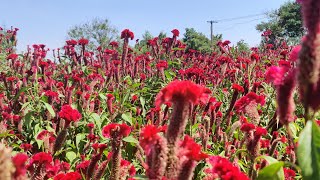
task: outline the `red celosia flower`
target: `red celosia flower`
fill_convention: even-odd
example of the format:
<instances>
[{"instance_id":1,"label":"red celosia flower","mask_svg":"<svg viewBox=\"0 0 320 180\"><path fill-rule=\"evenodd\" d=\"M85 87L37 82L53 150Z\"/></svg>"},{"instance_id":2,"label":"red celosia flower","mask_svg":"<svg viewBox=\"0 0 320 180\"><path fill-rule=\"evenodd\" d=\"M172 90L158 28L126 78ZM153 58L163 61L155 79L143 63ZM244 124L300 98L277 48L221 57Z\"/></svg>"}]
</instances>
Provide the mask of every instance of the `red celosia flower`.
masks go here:
<instances>
[{"instance_id":1,"label":"red celosia flower","mask_svg":"<svg viewBox=\"0 0 320 180\"><path fill-rule=\"evenodd\" d=\"M7 60L11 59L12 60L16 60L18 57L18 55L16 54L11 54L7 56Z\"/></svg>"},{"instance_id":2,"label":"red celosia flower","mask_svg":"<svg viewBox=\"0 0 320 180\"><path fill-rule=\"evenodd\" d=\"M89 40L84 38L82 38L78 40L78 44L83 46L88 44L89 42Z\"/></svg>"},{"instance_id":3,"label":"red celosia flower","mask_svg":"<svg viewBox=\"0 0 320 180\"><path fill-rule=\"evenodd\" d=\"M54 180L80 180L82 179L81 175L77 172L71 172L64 174L65 173L61 173L57 175L52 179Z\"/></svg>"},{"instance_id":4,"label":"red celosia flower","mask_svg":"<svg viewBox=\"0 0 320 180\"><path fill-rule=\"evenodd\" d=\"M174 28L171 32L173 33L173 36L177 36L178 37L180 33L179 30L175 29Z\"/></svg>"},{"instance_id":5,"label":"red celosia flower","mask_svg":"<svg viewBox=\"0 0 320 180\"><path fill-rule=\"evenodd\" d=\"M211 91L208 89L199 85L192 83L194 82L188 81L181 81L175 80L167 85L167 86L160 91L156 97L155 104L157 107L166 102L184 101L187 101L196 104L201 101L201 102L206 103L207 100Z\"/></svg>"},{"instance_id":6,"label":"red celosia flower","mask_svg":"<svg viewBox=\"0 0 320 180\"><path fill-rule=\"evenodd\" d=\"M234 84L236 83L232 84L232 89L234 89L236 91L240 92L244 92L244 88L238 84Z\"/></svg>"},{"instance_id":7,"label":"red celosia flower","mask_svg":"<svg viewBox=\"0 0 320 180\"><path fill-rule=\"evenodd\" d=\"M255 129L255 128L254 124L249 123L245 123L241 125L243 126L240 127L240 130L244 132L248 132L254 129Z\"/></svg>"},{"instance_id":8,"label":"red celosia flower","mask_svg":"<svg viewBox=\"0 0 320 180\"><path fill-rule=\"evenodd\" d=\"M59 117L65 119L67 123L75 122L79 121L82 117L78 110L77 109L73 109L70 105L64 105L63 107L62 105L61 111L59 113Z\"/></svg>"},{"instance_id":9,"label":"red celosia flower","mask_svg":"<svg viewBox=\"0 0 320 180\"><path fill-rule=\"evenodd\" d=\"M40 152L38 153L33 156L32 157L30 161L30 164L42 164L47 165L51 164L51 163L53 159L52 160L52 155L49 153L44 152Z\"/></svg>"},{"instance_id":10,"label":"red celosia flower","mask_svg":"<svg viewBox=\"0 0 320 180\"><path fill-rule=\"evenodd\" d=\"M267 130L266 129L261 127L257 127L254 133L254 136L259 137L267 135Z\"/></svg>"},{"instance_id":11,"label":"red celosia flower","mask_svg":"<svg viewBox=\"0 0 320 180\"><path fill-rule=\"evenodd\" d=\"M117 136L125 137L129 135L131 131L131 130L130 126L129 126L125 124L122 124L113 123L109 124L103 127L102 131L102 135L105 137L110 138L114 132L118 132Z\"/></svg>"},{"instance_id":12,"label":"red celosia flower","mask_svg":"<svg viewBox=\"0 0 320 180\"><path fill-rule=\"evenodd\" d=\"M20 148L24 150L24 151L28 151L32 149L32 145L27 143L24 143L20 145Z\"/></svg>"},{"instance_id":13,"label":"red celosia flower","mask_svg":"<svg viewBox=\"0 0 320 180\"><path fill-rule=\"evenodd\" d=\"M283 168L285 177L286 180L294 180L296 175L295 171L294 171L291 169L287 168Z\"/></svg>"},{"instance_id":14,"label":"red celosia flower","mask_svg":"<svg viewBox=\"0 0 320 180\"><path fill-rule=\"evenodd\" d=\"M147 155L149 154L152 146L158 141L159 137L160 136L156 133L160 132L160 129L153 125L146 125L141 131L140 135L140 139L139 142L141 146L144 150Z\"/></svg>"},{"instance_id":15,"label":"red celosia flower","mask_svg":"<svg viewBox=\"0 0 320 180\"><path fill-rule=\"evenodd\" d=\"M77 41L73 39L69 40L66 41L67 45L73 46L77 45Z\"/></svg>"},{"instance_id":16,"label":"red celosia flower","mask_svg":"<svg viewBox=\"0 0 320 180\"><path fill-rule=\"evenodd\" d=\"M22 153L19 153L13 157L12 160L13 163L15 167L15 170L14 177L17 178L21 176L22 178L26 173L26 168L25 164L28 159L28 156L26 154Z\"/></svg>"},{"instance_id":17,"label":"red celosia flower","mask_svg":"<svg viewBox=\"0 0 320 180\"><path fill-rule=\"evenodd\" d=\"M132 41L134 38L134 33L132 32L128 29L124 29L121 33L121 39L129 38L128 39L130 38Z\"/></svg>"},{"instance_id":18,"label":"red celosia flower","mask_svg":"<svg viewBox=\"0 0 320 180\"><path fill-rule=\"evenodd\" d=\"M232 163L225 158L218 156L211 156L208 160L212 167L212 168L205 169L206 175L206 180L216 179L229 180L249 180L249 179L245 174L241 172L239 168L234 166Z\"/></svg>"},{"instance_id":19,"label":"red celosia flower","mask_svg":"<svg viewBox=\"0 0 320 180\"><path fill-rule=\"evenodd\" d=\"M239 112L243 111L246 106L253 102L259 104L264 105L265 103L265 97L261 95L262 96L260 96L253 92L249 92L248 94L242 97L236 101L235 106L234 106L237 111L238 112Z\"/></svg>"},{"instance_id":20,"label":"red celosia flower","mask_svg":"<svg viewBox=\"0 0 320 180\"><path fill-rule=\"evenodd\" d=\"M202 146L201 146L195 142L194 141L192 138L186 135L180 146L183 150L182 151L183 155L184 155L190 160L199 161L207 158L208 156L208 155L202 152L201 149Z\"/></svg>"},{"instance_id":21,"label":"red celosia flower","mask_svg":"<svg viewBox=\"0 0 320 180\"><path fill-rule=\"evenodd\" d=\"M298 45L293 48L289 57L289 61L294 62L296 62L299 57L299 53L301 49L301 45Z\"/></svg>"},{"instance_id":22,"label":"red celosia flower","mask_svg":"<svg viewBox=\"0 0 320 180\"><path fill-rule=\"evenodd\" d=\"M278 86L276 85L281 85L283 82L284 76L286 72L284 68L276 66L273 66L269 68L266 73L266 78L267 82L271 82L275 85Z\"/></svg>"}]
</instances>

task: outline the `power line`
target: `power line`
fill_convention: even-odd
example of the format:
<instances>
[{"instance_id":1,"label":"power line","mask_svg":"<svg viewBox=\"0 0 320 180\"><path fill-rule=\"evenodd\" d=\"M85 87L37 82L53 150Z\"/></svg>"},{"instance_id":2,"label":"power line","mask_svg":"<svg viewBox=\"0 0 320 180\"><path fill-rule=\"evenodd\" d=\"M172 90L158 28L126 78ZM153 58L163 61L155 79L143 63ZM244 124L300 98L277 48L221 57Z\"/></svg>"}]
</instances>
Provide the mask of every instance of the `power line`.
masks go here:
<instances>
[{"instance_id":1,"label":"power line","mask_svg":"<svg viewBox=\"0 0 320 180\"><path fill-rule=\"evenodd\" d=\"M232 21L240 19L244 19L253 17L262 16L262 15L266 16L266 13L262 13L258 14L248 15L244 16L231 18L216 20L218 22L225 22Z\"/></svg>"},{"instance_id":2,"label":"power line","mask_svg":"<svg viewBox=\"0 0 320 180\"><path fill-rule=\"evenodd\" d=\"M255 18L257 19L252 19L252 20L239 23L236 23L229 27L221 30L222 31L224 31L235 28L236 25L246 24L254 21L265 19L266 18Z\"/></svg>"}]
</instances>

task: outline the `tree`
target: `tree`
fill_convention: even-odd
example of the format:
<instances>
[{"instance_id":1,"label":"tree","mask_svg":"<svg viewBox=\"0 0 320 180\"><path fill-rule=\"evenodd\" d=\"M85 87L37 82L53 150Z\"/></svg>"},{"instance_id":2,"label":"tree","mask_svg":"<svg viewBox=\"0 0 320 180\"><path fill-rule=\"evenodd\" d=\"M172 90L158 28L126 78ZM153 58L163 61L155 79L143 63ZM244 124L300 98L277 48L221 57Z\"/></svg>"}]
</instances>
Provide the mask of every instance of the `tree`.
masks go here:
<instances>
[{"instance_id":1,"label":"tree","mask_svg":"<svg viewBox=\"0 0 320 180\"><path fill-rule=\"evenodd\" d=\"M86 23L74 26L68 31L68 39L74 39L87 38L89 41L88 50L94 51L99 45L103 48L106 48L109 44L110 42L118 39L119 38L118 31L115 27L111 26L108 19L102 19L96 18L91 21Z\"/></svg>"},{"instance_id":2,"label":"tree","mask_svg":"<svg viewBox=\"0 0 320 180\"><path fill-rule=\"evenodd\" d=\"M295 44L298 43L305 32L305 28L304 30L303 25L301 14L301 7L298 3L294 2L287 2L280 7L280 8L269 13L268 12L269 21L267 22L262 22L256 26L256 28L259 32L263 32L267 30L271 30L272 34L270 38L271 42L270 43L274 44L276 39L278 38L282 38L291 44Z\"/></svg>"},{"instance_id":3,"label":"tree","mask_svg":"<svg viewBox=\"0 0 320 180\"><path fill-rule=\"evenodd\" d=\"M185 28L186 31L183 38L183 42L187 45L187 49L192 49L197 50L203 52L211 52L211 50L210 43L211 45L210 39L209 39L202 33L198 32L193 28Z\"/></svg>"}]
</instances>

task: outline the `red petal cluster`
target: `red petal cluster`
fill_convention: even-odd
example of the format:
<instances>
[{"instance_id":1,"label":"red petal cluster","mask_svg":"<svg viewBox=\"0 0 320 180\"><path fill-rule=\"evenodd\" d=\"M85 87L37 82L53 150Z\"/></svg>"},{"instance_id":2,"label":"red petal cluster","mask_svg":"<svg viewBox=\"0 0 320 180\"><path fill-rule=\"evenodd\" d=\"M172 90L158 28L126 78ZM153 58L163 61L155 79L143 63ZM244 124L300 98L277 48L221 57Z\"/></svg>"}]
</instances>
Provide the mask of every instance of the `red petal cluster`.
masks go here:
<instances>
[{"instance_id":1,"label":"red petal cluster","mask_svg":"<svg viewBox=\"0 0 320 180\"><path fill-rule=\"evenodd\" d=\"M129 135L131 131L131 130L130 126L129 126L125 124L122 124L113 123L109 124L103 127L102 131L102 135L105 137L110 138L114 132L118 132L119 133L118 135L122 137L125 137Z\"/></svg>"},{"instance_id":2,"label":"red petal cluster","mask_svg":"<svg viewBox=\"0 0 320 180\"><path fill-rule=\"evenodd\" d=\"M234 83L233 85L232 83L232 89L234 89L236 91L240 92L244 92L244 88L238 84Z\"/></svg>"},{"instance_id":3,"label":"red petal cluster","mask_svg":"<svg viewBox=\"0 0 320 180\"><path fill-rule=\"evenodd\" d=\"M132 41L134 38L134 33L132 32L128 29L124 29L121 33L121 39L124 39L128 38L129 40L129 37Z\"/></svg>"},{"instance_id":4,"label":"red petal cluster","mask_svg":"<svg viewBox=\"0 0 320 180\"><path fill-rule=\"evenodd\" d=\"M201 151L201 146L195 142L194 141L191 137L186 135L180 146L183 148L183 154L191 160L198 161L205 159L209 156Z\"/></svg>"},{"instance_id":5,"label":"red petal cluster","mask_svg":"<svg viewBox=\"0 0 320 180\"><path fill-rule=\"evenodd\" d=\"M187 101L196 104L201 101L201 102L205 103L208 99L211 92L210 90L202 86L196 84L191 81L183 81L175 80L170 83L160 91L156 97L155 104L157 107L166 102Z\"/></svg>"},{"instance_id":6,"label":"red petal cluster","mask_svg":"<svg viewBox=\"0 0 320 180\"><path fill-rule=\"evenodd\" d=\"M59 113L59 117L64 119L70 123L71 122L75 122L79 121L82 117L78 110L74 109L69 105L64 105L63 107L62 105L61 111Z\"/></svg>"},{"instance_id":7,"label":"red petal cluster","mask_svg":"<svg viewBox=\"0 0 320 180\"><path fill-rule=\"evenodd\" d=\"M172 35L178 37L180 33L179 30L175 29L174 28L171 32L174 34Z\"/></svg>"},{"instance_id":8,"label":"red petal cluster","mask_svg":"<svg viewBox=\"0 0 320 180\"><path fill-rule=\"evenodd\" d=\"M64 174L65 173L61 173L54 177L53 180L80 180L82 179L81 175L77 172L71 172Z\"/></svg>"},{"instance_id":9,"label":"red petal cluster","mask_svg":"<svg viewBox=\"0 0 320 180\"><path fill-rule=\"evenodd\" d=\"M213 168L206 169L205 171L207 174L207 179L212 179L231 180L249 180L249 179L245 174L241 172L239 168L234 166L232 163L225 158L218 156L211 156L208 160L212 167Z\"/></svg>"}]
</instances>

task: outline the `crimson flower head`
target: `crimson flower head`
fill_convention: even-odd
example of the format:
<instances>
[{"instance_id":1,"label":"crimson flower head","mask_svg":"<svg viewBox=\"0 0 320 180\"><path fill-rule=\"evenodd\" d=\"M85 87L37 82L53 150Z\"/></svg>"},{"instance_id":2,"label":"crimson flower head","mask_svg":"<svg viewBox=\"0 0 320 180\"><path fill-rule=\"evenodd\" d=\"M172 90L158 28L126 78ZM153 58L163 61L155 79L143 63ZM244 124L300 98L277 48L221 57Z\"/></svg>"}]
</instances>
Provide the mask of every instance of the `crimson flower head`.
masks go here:
<instances>
[{"instance_id":1,"label":"crimson flower head","mask_svg":"<svg viewBox=\"0 0 320 180\"><path fill-rule=\"evenodd\" d=\"M36 154L31 158L30 163L31 164L39 164L50 165L52 163L53 159L51 154L49 153L44 152L40 152Z\"/></svg>"},{"instance_id":2,"label":"crimson flower head","mask_svg":"<svg viewBox=\"0 0 320 180\"><path fill-rule=\"evenodd\" d=\"M110 42L109 45L113 46L111 47L116 47L116 49L119 45L118 42L114 41Z\"/></svg>"},{"instance_id":3,"label":"crimson flower head","mask_svg":"<svg viewBox=\"0 0 320 180\"><path fill-rule=\"evenodd\" d=\"M54 180L80 180L82 179L81 175L77 172L69 172L65 174L63 173L61 173L57 175L52 179Z\"/></svg>"},{"instance_id":4,"label":"crimson flower head","mask_svg":"<svg viewBox=\"0 0 320 180\"><path fill-rule=\"evenodd\" d=\"M195 142L194 141L190 136L186 135L180 146L183 148L183 154L185 154L185 156L191 160L198 161L205 159L209 156L201 151L201 146Z\"/></svg>"},{"instance_id":5,"label":"crimson flower head","mask_svg":"<svg viewBox=\"0 0 320 180\"><path fill-rule=\"evenodd\" d=\"M240 126L240 130L244 132L248 132L255 129L255 125L250 123L243 123L241 127Z\"/></svg>"},{"instance_id":6,"label":"crimson flower head","mask_svg":"<svg viewBox=\"0 0 320 180\"><path fill-rule=\"evenodd\" d=\"M173 34L173 36L179 37L180 32L178 31L180 30L174 29L171 31Z\"/></svg>"},{"instance_id":7,"label":"crimson flower head","mask_svg":"<svg viewBox=\"0 0 320 180\"><path fill-rule=\"evenodd\" d=\"M61 111L59 113L59 117L65 119L68 124L72 123L70 122L75 122L79 121L82 117L78 110L77 109L73 109L70 105L64 105L63 107L62 105Z\"/></svg>"},{"instance_id":8,"label":"crimson flower head","mask_svg":"<svg viewBox=\"0 0 320 180\"><path fill-rule=\"evenodd\" d=\"M232 89L234 89L236 91L240 92L244 92L244 88L238 84L234 83L233 85L232 83Z\"/></svg>"},{"instance_id":9,"label":"crimson flower head","mask_svg":"<svg viewBox=\"0 0 320 180\"><path fill-rule=\"evenodd\" d=\"M17 178L20 176L22 177L23 176L26 174L26 168L25 163L27 162L28 158L28 156L27 155L23 153L20 153L16 155L12 158L12 161L14 165L16 170L15 169L14 177Z\"/></svg>"},{"instance_id":10,"label":"crimson flower head","mask_svg":"<svg viewBox=\"0 0 320 180\"><path fill-rule=\"evenodd\" d=\"M284 68L276 66L273 66L271 67L267 70L266 75L265 77L267 82L272 82L275 86L283 84L283 82L284 76L286 72Z\"/></svg>"},{"instance_id":11,"label":"crimson flower head","mask_svg":"<svg viewBox=\"0 0 320 180\"><path fill-rule=\"evenodd\" d=\"M84 45L83 46L88 44L89 42L89 40L85 38L82 38L78 40L78 44L80 45Z\"/></svg>"},{"instance_id":12,"label":"crimson flower head","mask_svg":"<svg viewBox=\"0 0 320 180\"><path fill-rule=\"evenodd\" d=\"M128 136L130 134L131 130L130 126L129 126L125 124L122 124L112 123L110 124L109 124L103 127L102 132L102 134L103 136L108 138L113 137L113 135L124 137Z\"/></svg>"},{"instance_id":13,"label":"crimson flower head","mask_svg":"<svg viewBox=\"0 0 320 180\"><path fill-rule=\"evenodd\" d=\"M129 39L129 37L132 41L134 38L134 33L132 32L128 29L124 29L121 33L121 39Z\"/></svg>"},{"instance_id":14,"label":"crimson flower head","mask_svg":"<svg viewBox=\"0 0 320 180\"><path fill-rule=\"evenodd\" d=\"M18 57L18 55L16 54L11 54L7 56L7 60L11 59L12 60L16 60Z\"/></svg>"},{"instance_id":15,"label":"crimson flower head","mask_svg":"<svg viewBox=\"0 0 320 180\"><path fill-rule=\"evenodd\" d=\"M198 104L199 102L203 102L204 105L208 99L211 92L209 89L202 86L196 84L190 81L183 81L175 80L170 83L160 91L156 97L155 103L156 107L158 107L162 104L168 102L187 101L194 104Z\"/></svg>"},{"instance_id":16,"label":"crimson flower head","mask_svg":"<svg viewBox=\"0 0 320 180\"><path fill-rule=\"evenodd\" d=\"M267 133L268 133L266 129L261 127L257 127L254 133L254 136L259 137L267 135Z\"/></svg>"},{"instance_id":17,"label":"crimson flower head","mask_svg":"<svg viewBox=\"0 0 320 180\"><path fill-rule=\"evenodd\" d=\"M161 129L160 129L153 125L146 125L141 131L140 135L140 139L139 142L141 146L144 150L146 154L149 154L152 146L156 143L159 138L158 131L159 133Z\"/></svg>"}]
</instances>

